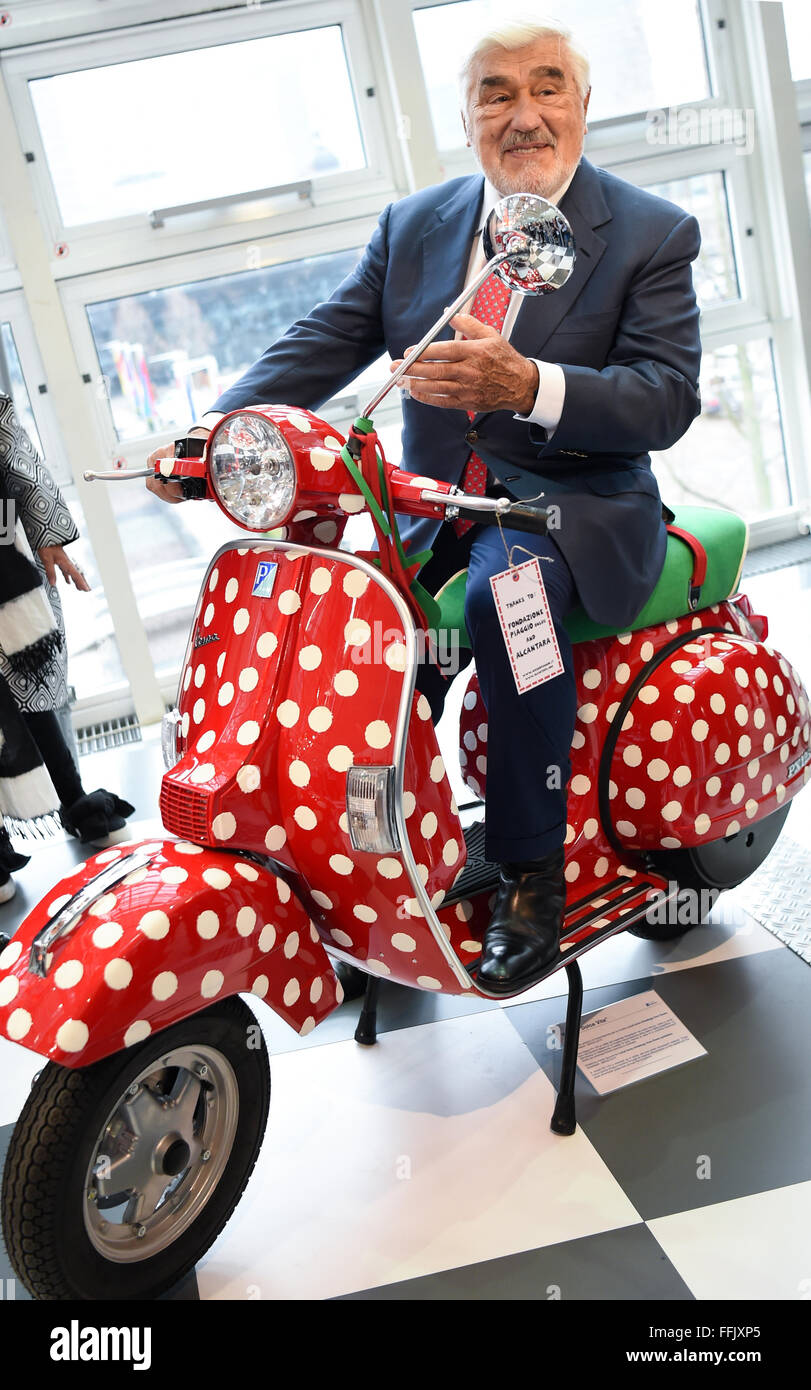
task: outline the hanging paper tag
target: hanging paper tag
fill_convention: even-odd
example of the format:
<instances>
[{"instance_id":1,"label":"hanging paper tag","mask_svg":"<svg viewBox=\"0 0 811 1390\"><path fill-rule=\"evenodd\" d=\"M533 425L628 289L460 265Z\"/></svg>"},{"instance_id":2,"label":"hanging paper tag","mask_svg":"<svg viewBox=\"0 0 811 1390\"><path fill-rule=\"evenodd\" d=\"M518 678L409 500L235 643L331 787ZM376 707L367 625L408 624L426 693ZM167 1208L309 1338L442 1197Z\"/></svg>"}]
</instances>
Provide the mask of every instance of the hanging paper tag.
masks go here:
<instances>
[{"instance_id":1,"label":"hanging paper tag","mask_svg":"<svg viewBox=\"0 0 811 1390\"><path fill-rule=\"evenodd\" d=\"M490 582L518 693L523 694L562 673L564 668L552 620L538 559L534 558L493 576Z\"/></svg>"}]
</instances>

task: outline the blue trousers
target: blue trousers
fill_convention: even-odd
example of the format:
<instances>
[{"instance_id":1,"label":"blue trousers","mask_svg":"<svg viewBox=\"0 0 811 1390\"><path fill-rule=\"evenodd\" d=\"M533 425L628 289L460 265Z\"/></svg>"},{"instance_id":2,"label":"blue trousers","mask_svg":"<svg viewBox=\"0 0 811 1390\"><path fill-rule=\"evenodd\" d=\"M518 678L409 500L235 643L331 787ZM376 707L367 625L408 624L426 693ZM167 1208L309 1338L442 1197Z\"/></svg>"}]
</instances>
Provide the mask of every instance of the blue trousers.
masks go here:
<instances>
[{"instance_id":1,"label":"blue trousers","mask_svg":"<svg viewBox=\"0 0 811 1390\"><path fill-rule=\"evenodd\" d=\"M562 620L578 599L571 570L552 539L521 532L476 525L463 538L457 538L449 525L443 527L434 546L434 557L420 574L420 580L435 593L446 579L467 565L466 616L481 693L488 713L486 821L486 856L492 863L520 862L544 857L563 845L566 832L566 789L571 770L569 756L577 706L571 645ZM523 695L518 694L490 586L490 578L508 568L506 547L522 547L513 553L513 562L517 564L537 555L564 666L564 672ZM435 722L439 718L448 684L435 667L422 666L417 684L430 701Z\"/></svg>"}]
</instances>

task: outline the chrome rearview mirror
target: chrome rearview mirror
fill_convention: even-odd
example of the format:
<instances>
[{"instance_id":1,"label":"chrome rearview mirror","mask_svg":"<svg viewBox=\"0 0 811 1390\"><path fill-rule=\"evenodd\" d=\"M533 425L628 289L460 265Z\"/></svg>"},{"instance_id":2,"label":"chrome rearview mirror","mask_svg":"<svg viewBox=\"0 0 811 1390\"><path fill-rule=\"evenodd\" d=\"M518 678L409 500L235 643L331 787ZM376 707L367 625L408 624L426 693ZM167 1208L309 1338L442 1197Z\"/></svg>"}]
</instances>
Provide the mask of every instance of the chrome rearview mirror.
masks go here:
<instances>
[{"instance_id":1,"label":"chrome rearview mirror","mask_svg":"<svg viewBox=\"0 0 811 1390\"><path fill-rule=\"evenodd\" d=\"M543 294L563 286L571 275L575 262L575 241L570 225L559 209L540 196L527 193L516 193L501 199L485 223L482 235L483 247L487 261L484 267L407 356L367 406L362 414L368 419L380 403L449 322L474 296L493 272L512 290L525 294Z\"/></svg>"},{"instance_id":2,"label":"chrome rearview mirror","mask_svg":"<svg viewBox=\"0 0 811 1390\"><path fill-rule=\"evenodd\" d=\"M511 289L526 294L543 294L562 287L570 277L575 263L575 243L570 225L558 208L537 195L519 193L507 196L496 205L485 224L482 235L483 248L489 264L503 252L507 257L493 267L495 275Z\"/></svg>"}]
</instances>

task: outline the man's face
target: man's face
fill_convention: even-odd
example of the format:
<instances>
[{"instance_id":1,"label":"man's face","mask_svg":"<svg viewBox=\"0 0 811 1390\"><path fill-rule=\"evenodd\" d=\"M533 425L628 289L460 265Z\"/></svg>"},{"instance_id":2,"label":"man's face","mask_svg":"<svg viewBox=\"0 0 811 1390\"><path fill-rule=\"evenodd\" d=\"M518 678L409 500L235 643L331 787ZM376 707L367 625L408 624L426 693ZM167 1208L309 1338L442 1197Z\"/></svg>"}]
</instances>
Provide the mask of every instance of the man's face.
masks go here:
<instances>
[{"instance_id":1,"label":"man's face","mask_svg":"<svg viewBox=\"0 0 811 1390\"><path fill-rule=\"evenodd\" d=\"M471 72L467 112L463 114L467 138L484 173L502 196L516 192L531 192L547 198L567 180L581 158L589 94L583 100L578 93L568 49L554 39L542 39L510 52L497 47L479 56Z\"/></svg>"}]
</instances>

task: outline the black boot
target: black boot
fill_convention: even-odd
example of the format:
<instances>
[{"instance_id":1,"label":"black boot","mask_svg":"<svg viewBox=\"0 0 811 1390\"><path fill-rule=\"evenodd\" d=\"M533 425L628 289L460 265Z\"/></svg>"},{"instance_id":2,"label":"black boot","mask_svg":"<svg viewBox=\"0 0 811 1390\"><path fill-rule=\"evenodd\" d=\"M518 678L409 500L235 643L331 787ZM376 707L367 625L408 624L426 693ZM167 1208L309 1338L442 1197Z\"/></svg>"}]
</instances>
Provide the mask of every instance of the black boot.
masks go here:
<instances>
[{"instance_id":1,"label":"black boot","mask_svg":"<svg viewBox=\"0 0 811 1390\"><path fill-rule=\"evenodd\" d=\"M131 804L105 789L99 789L92 793L82 795L68 807L63 804L60 808L60 817L65 830L83 843L104 844L113 842L114 834L125 828L125 818L133 814L135 809Z\"/></svg>"},{"instance_id":2,"label":"black boot","mask_svg":"<svg viewBox=\"0 0 811 1390\"><path fill-rule=\"evenodd\" d=\"M562 848L539 860L501 865L501 881L490 923L484 935L483 950L476 978L478 983L492 992L512 993L533 982L559 953L560 931L565 903L564 852Z\"/></svg>"},{"instance_id":3,"label":"black boot","mask_svg":"<svg viewBox=\"0 0 811 1390\"><path fill-rule=\"evenodd\" d=\"M21 855L14 850L6 825L0 825L0 874L9 874L26 866L30 860L30 856Z\"/></svg>"}]
</instances>

